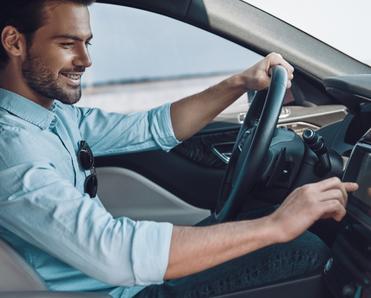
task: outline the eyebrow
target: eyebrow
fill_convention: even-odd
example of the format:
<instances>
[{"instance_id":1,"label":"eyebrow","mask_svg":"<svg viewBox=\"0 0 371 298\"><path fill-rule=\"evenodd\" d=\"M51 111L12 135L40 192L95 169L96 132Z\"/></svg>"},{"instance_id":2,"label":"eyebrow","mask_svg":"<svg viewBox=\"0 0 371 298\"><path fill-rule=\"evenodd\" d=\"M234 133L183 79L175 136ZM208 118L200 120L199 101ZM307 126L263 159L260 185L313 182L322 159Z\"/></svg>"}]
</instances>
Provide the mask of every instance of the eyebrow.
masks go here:
<instances>
[{"instance_id":1,"label":"eyebrow","mask_svg":"<svg viewBox=\"0 0 371 298\"><path fill-rule=\"evenodd\" d=\"M63 35L57 35L52 38L55 39L70 39L78 41L83 41L85 40L75 35L65 34L61 34ZM86 41L90 41L93 37L92 33L86 40Z\"/></svg>"}]
</instances>

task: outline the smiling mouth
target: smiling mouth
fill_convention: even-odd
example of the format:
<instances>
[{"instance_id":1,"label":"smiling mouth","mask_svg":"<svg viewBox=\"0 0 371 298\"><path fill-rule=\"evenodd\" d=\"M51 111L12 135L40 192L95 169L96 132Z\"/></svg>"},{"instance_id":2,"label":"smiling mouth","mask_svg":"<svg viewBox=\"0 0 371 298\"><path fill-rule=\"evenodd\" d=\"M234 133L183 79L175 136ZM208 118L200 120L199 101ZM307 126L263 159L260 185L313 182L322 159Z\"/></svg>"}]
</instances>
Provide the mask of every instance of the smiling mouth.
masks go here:
<instances>
[{"instance_id":1,"label":"smiling mouth","mask_svg":"<svg viewBox=\"0 0 371 298\"><path fill-rule=\"evenodd\" d=\"M81 78L83 73L67 73L63 72L65 73L61 73L61 75L67 78L71 81L75 82L75 83L80 81Z\"/></svg>"}]
</instances>

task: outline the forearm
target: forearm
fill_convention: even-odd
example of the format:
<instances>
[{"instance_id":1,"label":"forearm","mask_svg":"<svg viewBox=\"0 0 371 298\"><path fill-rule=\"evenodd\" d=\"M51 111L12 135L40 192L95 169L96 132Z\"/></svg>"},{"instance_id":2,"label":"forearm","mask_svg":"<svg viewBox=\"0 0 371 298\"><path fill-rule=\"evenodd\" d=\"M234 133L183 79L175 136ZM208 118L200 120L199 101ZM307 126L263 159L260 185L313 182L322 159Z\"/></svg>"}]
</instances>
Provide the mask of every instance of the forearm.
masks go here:
<instances>
[{"instance_id":1,"label":"forearm","mask_svg":"<svg viewBox=\"0 0 371 298\"><path fill-rule=\"evenodd\" d=\"M280 54L272 53L245 71L233 76L210 88L200 93L183 99L172 104L171 111L171 115L174 132L178 140L183 140L188 138L201 129L219 114L223 110L241 96L247 89L261 90L270 86L270 76L269 72L270 68L276 65L281 65L285 67L288 72L288 89L291 85L291 81L293 77L293 67L284 60Z\"/></svg>"},{"instance_id":2,"label":"forearm","mask_svg":"<svg viewBox=\"0 0 371 298\"><path fill-rule=\"evenodd\" d=\"M213 119L222 111L242 95L246 90L246 85L243 79L240 75L234 75L216 85L209 88L204 91L189 97L187 97L172 104L171 109L171 115L172 123L175 135L180 141L188 138L201 129Z\"/></svg>"},{"instance_id":3,"label":"forearm","mask_svg":"<svg viewBox=\"0 0 371 298\"><path fill-rule=\"evenodd\" d=\"M165 279L174 279L205 270L232 259L254 251L258 249L275 243L275 235L274 226L270 224L270 217L266 217L258 219L246 221L227 223L204 227L174 227L172 237L169 261L168 267L165 275Z\"/></svg>"}]
</instances>

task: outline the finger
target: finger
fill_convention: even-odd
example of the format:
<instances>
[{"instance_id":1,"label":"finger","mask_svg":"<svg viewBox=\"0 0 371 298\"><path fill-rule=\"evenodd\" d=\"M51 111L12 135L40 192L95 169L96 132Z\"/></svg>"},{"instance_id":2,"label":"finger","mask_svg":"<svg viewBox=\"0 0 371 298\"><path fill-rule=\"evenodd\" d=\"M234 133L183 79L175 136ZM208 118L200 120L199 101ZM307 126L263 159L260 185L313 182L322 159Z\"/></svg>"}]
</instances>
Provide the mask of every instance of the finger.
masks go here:
<instances>
[{"instance_id":1,"label":"finger","mask_svg":"<svg viewBox=\"0 0 371 298\"><path fill-rule=\"evenodd\" d=\"M340 189L331 189L324 192L321 192L319 196L320 196L319 199L320 201L337 200L344 206L346 206L347 202L347 193L343 191Z\"/></svg>"},{"instance_id":2,"label":"finger","mask_svg":"<svg viewBox=\"0 0 371 298\"><path fill-rule=\"evenodd\" d=\"M292 74L288 74L287 89L290 89L292 85L292 81L294 77L295 76L291 73Z\"/></svg>"},{"instance_id":3,"label":"finger","mask_svg":"<svg viewBox=\"0 0 371 298\"><path fill-rule=\"evenodd\" d=\"M276 65L281 65L287 70L289 78L290 77L291 77L294 71L294 67L285 60L280 54L276 53L273 52L268 55L269 61L269 68Z\"/></svg>"},{"instance_id":4,"label":"finger","mask_svg":"<svg viewBox=\"0 0 371 298\"><path fill-rule=\"evenodd\" d=\"M289 80L288 79L286 88L289 89L291 88L292 84L291 80Z\"/></svg>"},{"instance_id":5,"label":"finger","mask_svg":"<svg viewBox=\"0 0 371 298\"><path fill-rule=\"evenodd\" d=\"M341 183L341 189L344 195L344 196L346 199L347 201L348 196L347 185L345 183Z\"/></svg>"},{"instance_id":6,"label":"finger","mask_svg":"<svg viewBox=\"0 0 371 298\"><path fill-rule=\"evenodd\" d=\"M336 220L338 222L340 222L345 216L346 214L346 210L343 205L341 209L340 207L332 216L332 218Z\"/></svg>"},{"instance_id":7,"label":"finger","mask_svg":"<svg viewBox=\"0 0 371 298\"><path fill-rule=\"evenodd\" d=\"M346 206L348 195L347 190L346 192L345 184L343 183L341 183L337 186L335 186L335 192L338 191L340 191L341 195L343 200L342 201L344 206Z\"/></svg>"},{"instance_id":8,"label":"finger","mask_svg":"<svg viewBox=\"0 0 371 298\"><path fill-rule=\"evenodd\" d=\"M341 181L338 177L333 177L326 179L316 183L314 183L320 192L321 191L325 191L332 188L339 187L342 182Z\"/></svg>"},{"instance_id":9,"label":"finger","mask_svg":"<svg viewBox=\"0 0 371 298\"><path fill-rule=\"evenodd\" d=\"M347 182L342 182L340 185L340 190L342 191L343 195L344 199L345 197L345 202L344 206L346 205L348 197L348 192L352 192L358 189L358 185L357 183Z\"/></svg>"},{"instance_id":10,"label":"finger","mask_svg":"<svg viewBox=\"0 0 371 298\"><path fill-rule=\"evenodd\" d=\"M341 221L346 214L346 210L342 204L339 201L335 200L324 201L320 206L321 209L322 207L322 214L321 218L331 218L337 221Z\"/></svg>"},{"instance_id":11,"label":"finger","mask_svg":"<svg viewBox=\"0 0 371 298\"><path fill-rule=\"evenodd\" d=\"M268 63L267 68L268 66L268 76L271 76L271 71L273 66L279 65L283 66L286 70L288 78L287 84L286 88L288 89L291 88L292 84L291 80L294 78L293 73L294 69L292 65L291 65L285 60L283 58L280 54L275 53L271 53L269 56Z\"/></svg>"},{"instance_id":12,"label":"finger","mask_svg":"<svg viewBox=\"0 0 371 298\"><path fill-rule=\"evenodd\" d=\"M289 79L292 75L293 77L294 67L285 60L283 58L282 60L279 64L283 66L287 71Z\"/></svg>"},{"instance_id":13,"label":"finger","mask_svg":"<svg viewBox=\"0 0 371 298\"><path fill-rule=\"evenodd\" d=\"M358 190L359 186L357 183L351 182L343 182L343 186L344 185L346 191L349 192L353 192L357 190Z\"/></svg>"},{"instance_id":14,"label":"finger","mask_svg":"<svg viewBox=\"0 0 371 298\"><path fill-rule=\"evenodd\" d=\"M354 191L358 189L358 185L357 183L349 182L341 182L340 178L335 177L331 177L333 178L326 179L322 181L317 183L318 189L319 191L323 192L332 189L339 189L343 194L344 199L345 197L345 205L348 195L349 194L346 193Z\"/></svg>"}]
</instances>

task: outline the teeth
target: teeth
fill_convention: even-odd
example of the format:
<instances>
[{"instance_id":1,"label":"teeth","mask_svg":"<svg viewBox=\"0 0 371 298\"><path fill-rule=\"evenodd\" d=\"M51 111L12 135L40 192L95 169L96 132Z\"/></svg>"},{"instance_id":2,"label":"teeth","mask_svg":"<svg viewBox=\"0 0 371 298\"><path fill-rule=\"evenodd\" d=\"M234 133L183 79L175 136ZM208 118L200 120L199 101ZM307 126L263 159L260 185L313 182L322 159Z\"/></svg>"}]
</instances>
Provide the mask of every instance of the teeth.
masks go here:
<instances>
[{"instance_id":1,"label":"teeth","mask_svg":"<svg viewBox=\"0 0 371 298\"><path fill-rule=\"evenodd\" d=\"M63 75L70 79L75 80L77 80L81 78L81 75L79 74L66 74L64 73Z\"/></svg>"}]
</instances>

